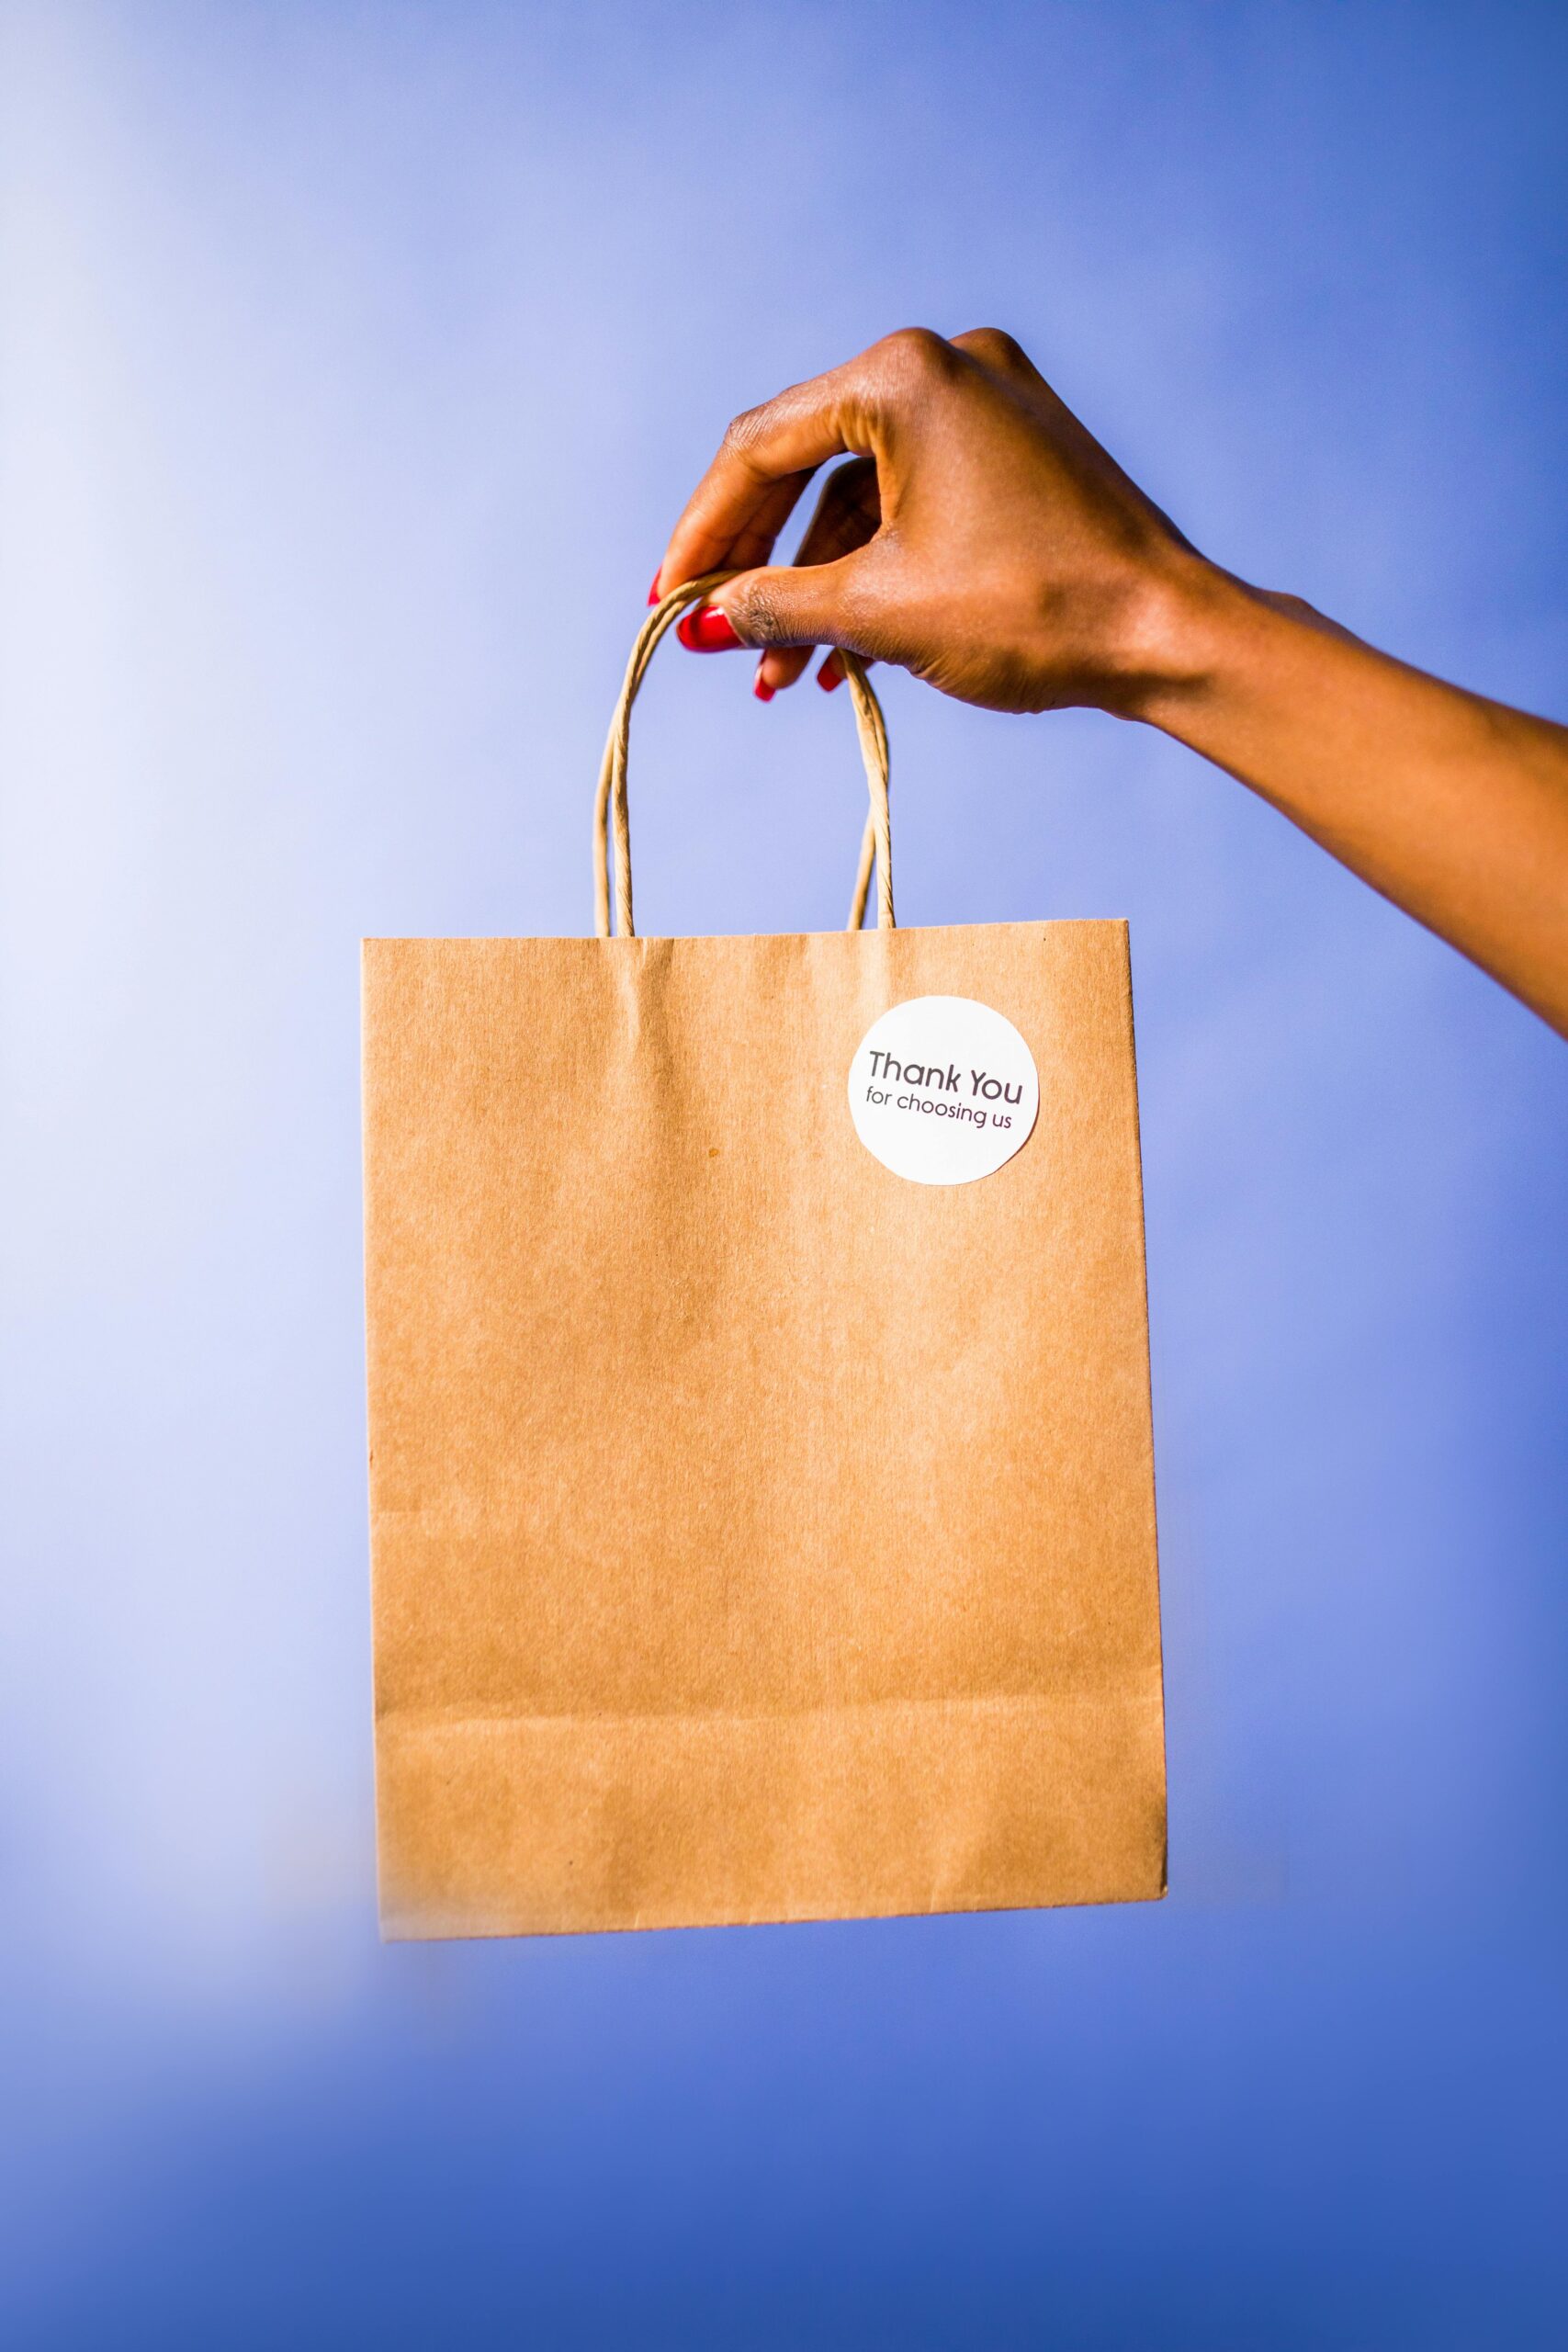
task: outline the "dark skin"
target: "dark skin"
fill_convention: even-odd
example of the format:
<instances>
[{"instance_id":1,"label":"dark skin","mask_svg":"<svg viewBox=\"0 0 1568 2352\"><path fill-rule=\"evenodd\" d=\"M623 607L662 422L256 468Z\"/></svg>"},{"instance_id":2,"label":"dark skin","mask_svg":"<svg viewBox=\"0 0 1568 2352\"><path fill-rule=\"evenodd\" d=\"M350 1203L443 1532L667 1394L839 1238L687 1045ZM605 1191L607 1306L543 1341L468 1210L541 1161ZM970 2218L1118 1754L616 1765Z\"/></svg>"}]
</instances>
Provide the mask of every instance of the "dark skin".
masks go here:
<instances>
[{"instance_id":1,"label":"dark skin","mask_svg":"<svg viewBox=\"0 0 1568 2352\"><path fill-rule=\"evenodd\" d=\"M708 571L738 571L682 634L697 650L761 649L756 688L765 700L800 677L818 645L897 664L960 700L1017 713L1082 705L1157 727L1240 778L1384 895L1472 958L1568 1035L1568 729L1465 692L1376 651L1295 598L1253 588L1201 555L1067 410L1010 337L990 329L948 338L910 329L736 419L674 529L656 584L665 592ZM837 458L792 567L770 564L776 537L818 469Z\"/></svg>"}]
</instances>

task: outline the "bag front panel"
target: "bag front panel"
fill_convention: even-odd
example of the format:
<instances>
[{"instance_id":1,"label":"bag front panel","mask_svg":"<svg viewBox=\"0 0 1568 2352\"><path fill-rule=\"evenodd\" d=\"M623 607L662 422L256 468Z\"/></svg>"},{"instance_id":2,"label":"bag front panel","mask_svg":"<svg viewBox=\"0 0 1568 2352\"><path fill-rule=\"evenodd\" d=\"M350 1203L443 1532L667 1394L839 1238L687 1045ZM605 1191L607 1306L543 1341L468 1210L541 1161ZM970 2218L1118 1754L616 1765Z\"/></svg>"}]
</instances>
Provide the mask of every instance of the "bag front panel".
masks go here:
<instances>
[{"instance_id":1,"label":"bag front panel","mask_svg":"<svg viewBox=\"0 0 1568 2352\"><path fill-rule=\"evenodd\" d=\"M1164 1789L1140 1182L1125 927L1061 923L751 939L367 942L366 967L367 1198L379 1807L384 1912L390 1933L484 1933L1154 1895L1163 1886ZM845 1091L855 1046L887 1005L925 993L976 997L1019 1027L1040 1071L1040 1117L1021 1151L976 1183L926 1187L890 1173L858 1140Z\"/></svg>"}]
</instances>

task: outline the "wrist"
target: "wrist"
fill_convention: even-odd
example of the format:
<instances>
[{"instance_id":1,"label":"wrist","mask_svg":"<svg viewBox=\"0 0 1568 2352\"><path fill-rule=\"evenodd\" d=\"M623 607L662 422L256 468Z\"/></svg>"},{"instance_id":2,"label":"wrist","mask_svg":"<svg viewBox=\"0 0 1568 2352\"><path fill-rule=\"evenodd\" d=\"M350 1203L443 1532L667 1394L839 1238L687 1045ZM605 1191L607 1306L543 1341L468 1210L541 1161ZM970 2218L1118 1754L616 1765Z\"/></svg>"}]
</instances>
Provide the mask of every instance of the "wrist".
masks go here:
<instances>
[{"instance_id":1,"label":"wrist","mask_svg":"<svg viewBox=\"0 0 1568 2352\"><path fill-rule=\"evenodd\" d=\"M1263 598L1245 583L1191 550L1177 550L1131 597L1116 665L1119 685L1108 706L1117 716L1136 719L1179 737L1184 735L1203 706L1223 691L1261 616Z\"/></svg>"}]
</instances>

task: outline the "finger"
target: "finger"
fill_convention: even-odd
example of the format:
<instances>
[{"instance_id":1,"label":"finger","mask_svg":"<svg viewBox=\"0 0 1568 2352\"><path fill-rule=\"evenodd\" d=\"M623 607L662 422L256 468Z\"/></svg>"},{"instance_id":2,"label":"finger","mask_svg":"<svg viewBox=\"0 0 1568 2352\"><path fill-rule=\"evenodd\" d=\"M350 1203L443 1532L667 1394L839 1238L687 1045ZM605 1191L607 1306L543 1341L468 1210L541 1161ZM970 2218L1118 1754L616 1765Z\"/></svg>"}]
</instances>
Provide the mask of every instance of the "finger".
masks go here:
<instances>
[{"instance_id":1,"label":"finger","mask_svg":"<svg viewBox=\"0 0 1568 2352\"><path fill-rule=\"evenodd\" d=\"M708 570L751 568L767 562L781 532L811 475L802 471L769 486L736 537L724 560L707 566ZM648 600L649 605L695 573L675 570L668 550L654 578Z\"/></svg>"},{"instance_id":2,"label":"finger","mask_svg":"<svg viewBox=\"0 0 1568 2352\"><path fill-rule=\"evenodd\" d=\"M842 387L833 379L848 372L840 370L793 389L732 421L715 457L675 526L660 571L666 588L706 571L735 567L737 555L750 551L772 526L775 535L816 467L845 449Z\"/></svg>"},{"instance_id":3,"label":"finger","mask_svg":"<svg viewBox=\"0 0 1568 2352\"><path fill-rule=\"evenodd\" d=\"M762 649L803 649L807 654L817 645L852 644L858 651L856 571L867 560L862 549L825 564L765 568L739 574L715 593L713 602L741 644Z\"/></svg>"},{"instance_id":4,"label":"finger","mask_svg":"<svg viewBox=\"0 0 1568 2352\"><path fill-rule=\"evenodd\" d=\"M812 476L804 470L788 475L769 487L750 519L738 533L728 552L723 568L749 569L766 564L771 559L778 535L784 527Z\"/></svg>"},{"instance_id":5,"label":"finger","mask_svg":"<svg viewBox=\"0 0 1568 2352\"><path fill-rule=\"evenodd\" d=\"M660 571L665 590L706 571L731 567L738 548L771 521L788 478L797 477L787 502L792 507L803 479L834 456L849 453L879 456L890 425L925 387L956 365L952 345L928 330L909 329L886 338L847 364L784 391L774 399L736 418L676 526Z\"/></svg>"},{"instance_id":6,"label":"finger","mask_svg":"<svg viewBox=\"0 0 1568 2352\"><path fill-rule=\"evenodd\" d=\"M831 562L869 542L881 524L881 504L874 460L857 458L835 469L824 481L818 503L793 559L798 568ZM795 683L809 664L811 647L765 650L757 669L757 691L769 690L761 698Z\"/></svg>"}]
</instances>

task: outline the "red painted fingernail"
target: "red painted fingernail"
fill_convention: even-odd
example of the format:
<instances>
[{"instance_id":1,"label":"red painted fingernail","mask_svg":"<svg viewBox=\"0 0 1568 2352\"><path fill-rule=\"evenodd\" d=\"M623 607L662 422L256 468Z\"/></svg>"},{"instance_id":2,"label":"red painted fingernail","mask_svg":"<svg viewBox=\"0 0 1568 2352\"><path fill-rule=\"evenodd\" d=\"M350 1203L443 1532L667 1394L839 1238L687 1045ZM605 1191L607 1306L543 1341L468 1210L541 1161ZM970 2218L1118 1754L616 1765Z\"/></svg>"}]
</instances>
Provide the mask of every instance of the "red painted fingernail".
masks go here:
<instances>
[{"instance_id":1,"label":"red painted fingernail","mask_svg":"<svg viewBox=\"0 0 1568 2352\"><path fill-rule=\"evenodd\" d=\"M659 602L660 591L660 574L656 571L648 597L648 604L650 607Z\"/></svg>"},{"instance_id":2,"label":"red painted fingernail","mask_svg":"<svg viewBox=\"0 0 1568 2352\"><path fill-rule=\"evenodd\" d=\"M765 680L760 665L754 679L752 691L757 699L765 704L771 702L774 697L777 689Z\"/></svg>"},{"instance_id":3,"label":"red painted fingernail","mask_svg":"<svg viewBox=\"0 0 1568 2352\"><path fill-rule=\"evenodd\" d=\"M722 609L709 604L687 614L678 625L677 635L682 645L695 652L715 652L738 649L741 642Z\"/></svg>"},{"instance_id":4,"label":"red painted fingernail","mask_svg":"<svg viewBox=\"0 0 1568 2352\"><path fill-rule=\"evenodd\" d=\"M817 683L825 691L831 692L842 683L843 672L838 665L835 656L830 655L823 663L817 673Z\"/></svg>"}]
</instances>

